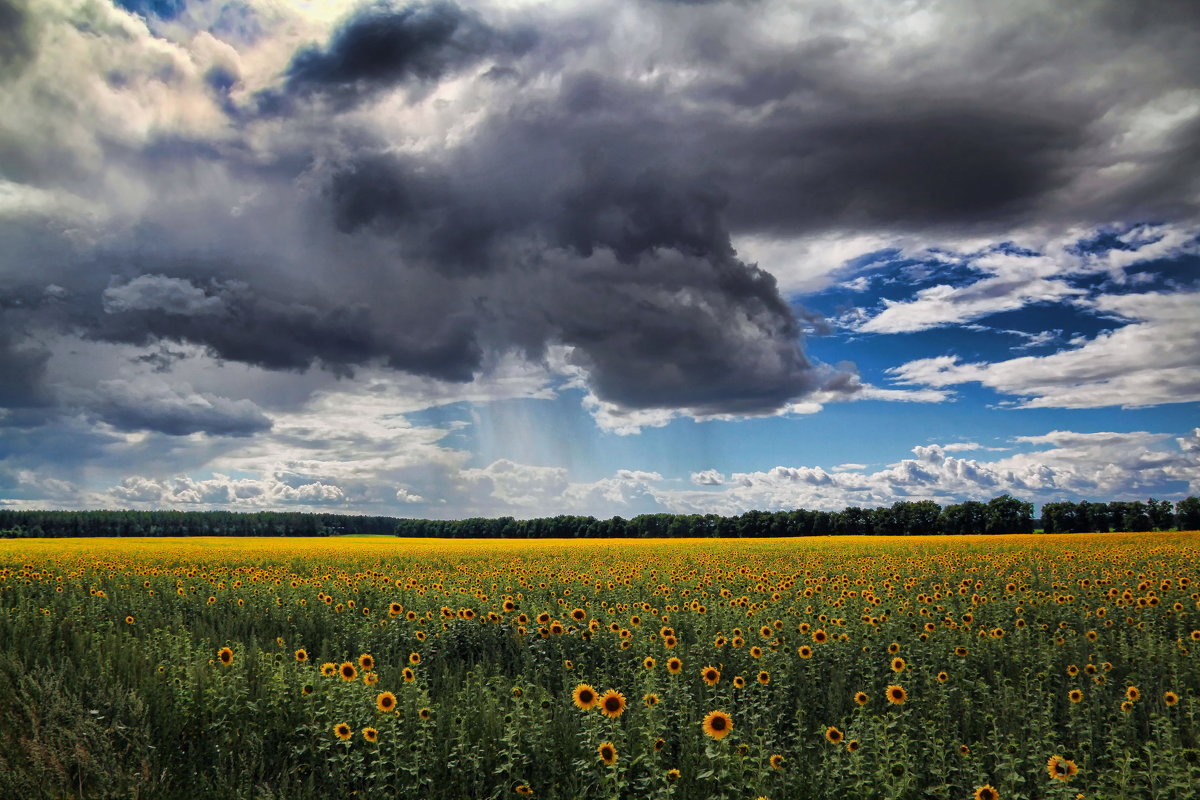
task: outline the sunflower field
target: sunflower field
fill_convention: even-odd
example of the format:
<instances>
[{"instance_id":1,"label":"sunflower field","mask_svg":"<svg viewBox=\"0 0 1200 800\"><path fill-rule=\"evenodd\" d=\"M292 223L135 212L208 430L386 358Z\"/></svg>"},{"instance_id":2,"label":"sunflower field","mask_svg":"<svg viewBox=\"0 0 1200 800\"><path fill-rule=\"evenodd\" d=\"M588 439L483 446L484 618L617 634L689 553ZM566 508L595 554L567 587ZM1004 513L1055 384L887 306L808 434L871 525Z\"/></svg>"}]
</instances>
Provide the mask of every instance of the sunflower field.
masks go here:
<instances>
[{"instance_id":1,"label":"sunflower field","mask_svg":"<svg viewBox=\"0 0 1200 800\"><path fill-rule=\"evenodd\" d=\"M1195 800L1200 794L1200 533L850 538L753 540L418 540L393 538L0 540L0 797L498 800L502 798L838 798L1000 800L1133 798Z\"/></svg>"}]
</instances>

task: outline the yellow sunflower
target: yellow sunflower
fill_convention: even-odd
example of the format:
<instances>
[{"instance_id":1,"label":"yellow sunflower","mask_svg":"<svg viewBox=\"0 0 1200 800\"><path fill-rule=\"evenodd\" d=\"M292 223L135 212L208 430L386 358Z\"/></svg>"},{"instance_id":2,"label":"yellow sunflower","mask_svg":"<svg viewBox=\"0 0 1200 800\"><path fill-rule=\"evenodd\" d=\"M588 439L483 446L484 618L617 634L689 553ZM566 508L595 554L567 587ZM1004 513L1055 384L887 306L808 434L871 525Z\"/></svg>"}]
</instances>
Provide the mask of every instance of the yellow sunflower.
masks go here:
<instances>
[{"instance_id":1,"label":"yellow sunflower","mask_svg":"<svg viewBox=\"0 0 1200 800\"><path fill-rule=\"evenodd\" d=\"M713 710L707 714L702 722L702 728L704 733L715 740L720 740L729 734L733 730L734 724L732 718L724 712L719 710Z\"/></svg>"},{"instance_id":2,"label":"yellow sunflower","mask_svg":"<svg viewBox=\"0 0 1200 800\"><path fill-rule=\"evenodd\" d=\"M595 707L599 701L599 696L594 688L590 685L581 683L576 686L573 691L572 698L574 705L582 710L589 710Z\"/></svg>"}]
</instances>

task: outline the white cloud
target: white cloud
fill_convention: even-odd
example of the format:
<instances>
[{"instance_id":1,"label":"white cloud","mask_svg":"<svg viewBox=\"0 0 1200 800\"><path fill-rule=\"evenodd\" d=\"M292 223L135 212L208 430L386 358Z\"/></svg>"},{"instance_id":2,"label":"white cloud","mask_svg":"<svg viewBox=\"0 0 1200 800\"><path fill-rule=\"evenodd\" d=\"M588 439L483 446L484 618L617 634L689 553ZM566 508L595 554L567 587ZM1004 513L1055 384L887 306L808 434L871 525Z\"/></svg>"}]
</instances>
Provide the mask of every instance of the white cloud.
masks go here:
<instances>
[{"instance_id":1,"label":"white cloud","mask_svg":"<svg viewBox=\"0 0 1200 800\"><path fill-rule=\"evenodd\" d=\"M698 472L691 473L690 477L691 483L701 486L715 486L722 485L725 481L725 476L720 472L714 469L709 469Z\"/></svg>"},{"instance_id":2,"label":"white cloud","mask_svg":"<svg viewBox=\"0 0 1200 800\"><path fill-rule=\"evenodd\" d=\"M938 253L938 259L982 273L985 277L963 285L939 284L919 290L911 300L883 300L883 309L873 314L860 308L845 313L837 320L842 326L862 333L903 333L968 322L1001 312L1017 310L1033 304L1073 301L1087 293L1066 280L1074 276L1106 274L1115 282L1127 282L1126 269L1143 263L1200 252L1196 229L1187 226L1141 225L1116 236L1128 249L1117 248L1085 253L1077 247L1088 235L1077 229L1050 241L1040 243L1036 251L1003 251L990 248L980 252ZM910 257L926 258L929 251L905 254ZM1046 341L1033 339L1026 346Z\"/></svg>"},{"instance_id":3,"label":"white cloud","mask_svg":"<svg viewBox=\"0 0 1200 800\"><path fill-rule=\"evenodd\" d=\"M1019 407L1091 408L1109 406L1138 407L1200 400L1200 313L1200 292L1150 293L1102 296L1087 302L1089 309L1129 323L1048 356L1026 356L993 363L962 363L956 356L940 356L911 361L887 371L901 384L943 387L975 381L1001 393L1020 397Z\"/></svg>"}]
</instances>

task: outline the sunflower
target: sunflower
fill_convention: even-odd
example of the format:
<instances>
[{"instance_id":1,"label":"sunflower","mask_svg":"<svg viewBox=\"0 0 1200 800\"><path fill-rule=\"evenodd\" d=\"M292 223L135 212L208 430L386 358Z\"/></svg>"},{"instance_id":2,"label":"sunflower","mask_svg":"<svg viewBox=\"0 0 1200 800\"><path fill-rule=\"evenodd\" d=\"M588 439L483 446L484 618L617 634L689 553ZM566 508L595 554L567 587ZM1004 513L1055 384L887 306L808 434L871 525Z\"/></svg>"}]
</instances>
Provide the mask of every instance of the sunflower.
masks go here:
<instances>
[{"instance_id":1,"label":"sunflower","mask_svg":"<svg viewBox=\"0 0 1200 800\"><path fill-rule=\"evenodd\" d=\"M1083 694L1081 690L1077 689L1071 689L1068 694L1068 699L1073 703L1078 703L1082 702L1083 698Z\"/></svg>"},{"instance_id":2,"label":"sunflower","mask_svg":"<svg viewBox=\"0 0 1200 800\"><path fill-rule=\"evenodd\" d=\"M425 720L429 720L432 714L431 709L427 707L422 707L417 712L420 719Z\"/></svg>"},{"instance_id":3,"label":"sunflower","mask_svg":"<svg viewBox=\"0 0 1200 800\"><path fill-rule=\"evenodd\" d=\"M828 726L824 733L824 736L829 743L838 744L844 740L844 735L836 726Z\"/></svg>"},{"instance_id":4,"label":"sunflower","mask_svg":"<svg viewBox=\"0 0 1200 800\"><path fill-rule=\"evenodd\" d=\"M421 657L420 653L414 651L409 654L408 659L409 663L413 665L418 665L421 661Z\"/></svg>"},{"instance_id":5,"label":"sunflower","mask_svg":"<svg viewBox=\"0 0 1200 800\"><path fill-rule=\"evenodd\" d=\"M936 680L940 683L946 683L949 679L948 673L942 671L937 673Z\"/></svg>"},{"instance_id":6,"label":"sunflower","mask_svg":"<svg viewBox=\"0 0 1200 800\"><path fill-rule=\"evenodd\" d=\"M660 702L659 696L655 693L646 693L642 699L644 704L648 707L652 707L656 705Z\"/></svg>"},{"instance_id":7,"label":"sunflower","mask_svg":"<svg viewBox=\"0 0 1200 800\"><path fill-rule=\"evenodd\" d=\"M770 683L770 675L768 671L764 670L759 671L756 677L757 682L762 685L766 685Z\"/></svg>"},{"instance_id":8,"label":"sunflower","mask_svg":"<svg viewBox=\"0 0 1200 800\"><path fill-rule=\"evenodd\" d=\"M812 648L807 645L803 645L797 648L797 653L800 658L804 659L808 659L812 657L813 653Z\"/></svg>"},{"instance_id":9,"label":"sunflower","mask_svg":"<svg viewBox=\"0 0 1200 800\"><path fill-rule=\"evenodd\" d=\"M402 671L402 679L406 682L410 683L415 681L415 672L409 667L405 667Z\"/></svg>"},{"instance_id":10,"label":"sunflower","mask_svg":"<svg viewBox=\"0 0 1200 800\"><path fill-rule=\"evenodd\" d=\"M896 673L900 673L904 671L906 664L905 660L901 657L897 657L892 659L890 666L891 670Z\"/></svg>"},{"instance_id":11,"label":"sunflower","mask_svg":"<svg viewBox=\"0 0 1200 800\"><path fill-rule=\"evenodd\" d=\"M390 712L395 709L397 701L396 697L391 691L386 691L378 694L375 702L377 707L380 712Z\"/></svg>"},{"instance_id":12,"label":"sunflower","mask_svg":"<svg viewBox=\"0 0 1200 800\"><path fill-rule=\"evenodd\" d=\"M333 727L333 731L336 737L344 741L348 741L351 737L353 732L351 728L348 724L343 722L337 724Z\"/></svg>"},{"instance_id":13,"label":"sunflower","mask_svg":"<svg viewBox=\"0 0 1200 800\"><path fill-rule=\"evenodd\" d=\"M1047 771L1051 779L1066 781L1072 777L1078 772L1078 768L1075 762L1064 758L1058 755L1054 755L1049 758L1047 762Z\"/></svg>"},{"instance_id":14,"label":"sunflower","mask_svg":"<svg viewBox=\"0 0 1200 800\"><path fill-rule=\"evenodd\" d=\"M734 677L732 681L735 688L740 689L744 688L745 684L745 680L741 675Z\"/></svg>"},{"instance_id":15,"label":"sunflower","mask_svg":"<svg viewBox=\"0 0 1200 800\"><path fill-rule=\"evenodd\" d=\"M976 788L974 795L973 800L999 800L999 795L996 789L989 784L987 784Z\"/></svg>"},{"instance_id":16,"label":"sunflower","mask_svg":"<svg viewBox=\"0 0 1200 800\"><path fill-rule=\"evenodd\" d=\"M572 698L573 704L581 710L589 710L595 707L599 701L599 696L594 688L590 685L581 683L576 686L573 691Z\"/></svg>"},{"instance_id":17,"label":"sunflower","mask_svg":"<svg viewBox=\"0 0 1200 800\"><path fill-rule=\"evenodd\" d=\"M864 706L868 703L869 697L865 692L859 691L854 694L854 701L859 707Z\"/></svg>"},{"instance_id":18,"label":"sunflower","mask_svg":"<svg viewBox=\"0 0 1200 800\"><path fill-rule=\"evenodd\" d=\"M969 650L965 647L959 646L954 649L954 654L960 658L965 657L969 654Z\"/></svg>"},{"instance_id":19,"label":"sunflower","mask_svg":"<svg viewBox=\"0 0 1200 800\"><path fill-rule=\"evenodd\" d=\"M519 784L514 787L514 793L524 796L529 796L533 795L533 791L531 787L526 784Z\"/></svg>"},{"instance_id":20,"label":"sunflower","mask_svg":"<svg viewBox=\"0 0 1200 800\"><path fill-rule=\"evenodd\" d=\"M643 667L647 670L651 670L655 668L656 662L654 658L647 656L643 661Z\"/></svg>"},{"instance_id":21,"label":"sunflower","mask_svg":"<svg viewBox=\"0 0 1200 800\"><path fill-rule=\"evenodd\" d=\"M966 756L970 755L971 751L969 746L965 744L961 744L959 748L959 752L961 756Z\"/></svg>"},{"instance_id":22,"label":"sunflower","mask_svg":"<svg viewBox=\"0 0 1200 800\"><path fill-rule=\"evenodd\" d=\"M720 671L716 668L712 666L705 666L701 672L701 676L704 682L710 686L715 685L720 681Z\"/></svg>"},{"instance_id":23,"label":"sunflower","mask_svg":"<svg viewBox=\"0 0 1200 800\"><path fill-rule=\"evenodd\" d=\"M889 702L896 705L903 705L907 699L907 692L901 685L888 685L886 692Z\"/></svg>"},{"instance_id":24,"label":"sunflower","mask_svg":"<svg viewBox=\"0 0 1200 800\"><path fill-rule=\"evenodd\" d=\"M828 638L827 632L822 629L816 629L811 635L812 640L816 643L820 644L826 642Z\"/></svg>"},{"instance_id":25,"label":"sunflower","mask_svg":"<svg viewBox=\"0 0 1200 800\"><path fill-rule=\"evenodd\" d=\"M1127 699L1132 702L1135 702L1140 699L1140 690L1135 686L1127 686L1126 695Z\"/></svg>"},{"instance_id":26,"label":"sunflower","mask_svg":"<svg viewBox=\"0 0 1200 800\"><path fill-rule=\"evenodd\" d=\"M610 689L603 695L599 699L600 710L603 715L614 719L620 716L626 710L626 701L624 696L619 691Z\"/></svg>"},{"instance_id":27,"label":"sunflower","mask_svg":"<svg viewBox=\"0 0 1200 800\"><path fill-rule=\"evenodd\" d=\"M860 749L860 743L858 739L852 739L847 741L845 745L847 752L853 753Z\"/></svg>"},{"instance_id":28,"label":"sunflower","mask_svg":"<svg viewBox=\"0 0 1200 800\"><path fill-rule=\"evenodd\" d=\"M673 768L668 770L666 774L668 780L673 782L678 780L681 776L681 771L677 768Z\"/></svg>"},{"instance_id":29,"label":"sunflower","mask_svg":"<svg viewBox=\"0 0 1200 800\"><path fill-rule=\"evenodd\" d=\"M374 669L375 663L372 656L364 653L359 656L358 662L360 667L365 671L370 671Z\"/></svg>"},{"instance_id":30,"label":"sunflower","mask_svg":"<svg viewBox=\"0 0 1200 800\"><path fill-rule=\"evenodd\" d=\"M308 655L305 649L302 648L295 651L294 656L296 661L302 663L308 661Z\"/></svg>"},{"instance_id":31,"label":"sunflower","mask_svg":"<svg viewBox=\"0 0 1200 800\"><path fill-rule=\"evenodd\" d=\"M769 758L769 763L772 768L778 770L782 769L784 764L784 757L779 754L772 754Z\"/></svg>"},{"instance_id":32,"label":"sunflower","mask_svg":"<svg viewBox=\"0 0 1200 800\"><path fill-rule=\"evenodd\" d=\"M126 623L132 625L135 621L133 616L128 616L124 619Z\"/></svg>"},{"instance_id":33,"label":"sunflower","mask_svg":"<svg viewBox=\"0 0 1200 800\"><path fill-rule=\"evenodd\" d=\"M672 674L677 674L681 672L683 667L682 661L677 657L670 657L667 662L667 671Z\"/></svg>"},{"instance_id":34,"label":"sunflower","mask_svg":"<svg viewBox=\"0 0 1200 800\"><path fill-rule=\"evenodd\" d=\"M378 741L379 734L378 730L372 727L366 727L362 729L362 735L365 740L373 743Z\"/></svg>"},{"instance_id":35,"label":"sunflower","mask_svg":"<svg viewBox=\"0 0 1200 800\"><path fill-rule=\"evenodd\" d=\"M1166 691L1163 696L1164 703L1168 706L1175 706L1179 701L1179 697L1174 691Z\"/></svg>"},{"instance_id":36,"label":"sunflower","mask_svg":"<svg viewBox=\"0 0 1200 800\"><path fill-rule=\"evenodd\" d=\"M653 743L652 747L655 752L661 752L664 748L666 744L665 739L657 738Z\"/></svg>"},{"instance_id":37,"label":"sunflower","mask_svg":"<svg viewBox=\"0 0 1200 800\"><path fill-rule=\"evenodd\" d=\"M219 650L217 656L217 660L222 664L227 666L232 663L234 656L232 649L228 647L224 647Z\"/></svg>"},{"instance_id":38,"label":"sunflower","mask_svg":"<svg viewBox=\"0 0 1200 800\"><path fill-rule=\"evenodd\" d=\"M354 682L357 678L357 670L352 662L347 661L340 665L339 669L339 673L342 679L347 682Z\"/></svg>"},{"instance_id":39,"label":"sunflower","mask_svg":"<svg viewBox=\"0 0 1200 800\"><path fill-rule=\"evenodd\" d=\"M719 740L723 738L733 729L734 725L732 718L724 712L719 710L715 710L708 713L702 721L702 728L704 733L715 740Z\"/></svg>"},{"instance_id":40,"label":"sunflower","mask_svg":"<svg viewBox=\"0 0 1200 800\"><path fill-rule=\"evenodd\" d=\"M616 763L617 757L617 752L615 746L610 742L604 742L597 747L597 751L602 762L606 765L610 766Z\"/></svg>"},{"instance_id":41,"label":"sunflower","mask_svg":"<svg viewBox=\"0 0 1200 800\"><path fill-rule=\"evenodd\" d=\"M1133 702L1127 700L1121 702L1120 707L1121 711L1125 713L1131 713L1134 708Z\"/></svg>"},{"instance_id":42,"label":"sunflower","mask_svg":"<svg viewBox=\"0 0 1200 800\"><path fill-rule=\"evenodd\" d=\"M327 677L333 677L337 672L337 665L331 662L322 663L320 670L322 674Z\"/></svg>"},{"instance_id":43,"label":"sunflower","mask_svg":"<svg viewBox=\"0 0 1200 800\"><path fill-rule=\"evenodd\" d=\"M371 672L367 672L363 674L363 680L364 684L370 686L374 686L378 681L378 677L377 673Z\"/></svg>"}]
</instances>

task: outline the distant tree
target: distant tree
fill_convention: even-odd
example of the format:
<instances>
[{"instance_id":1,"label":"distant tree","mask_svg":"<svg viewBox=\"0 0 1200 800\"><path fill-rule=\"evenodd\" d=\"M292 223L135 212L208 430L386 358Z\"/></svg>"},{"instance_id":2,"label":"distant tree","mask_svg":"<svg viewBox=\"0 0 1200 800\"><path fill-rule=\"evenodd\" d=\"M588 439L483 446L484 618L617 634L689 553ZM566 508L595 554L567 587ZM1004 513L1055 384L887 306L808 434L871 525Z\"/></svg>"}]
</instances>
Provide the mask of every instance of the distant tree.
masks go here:
<instances>
[{"instance_id":1,"label":"distant tree","mask_svg":"<svg viewBox=\"0 0 1200 800\"><path fill-rule=\"evenodd\" d=\"M1176 503L1176 525L1181 530L1200 530L1200 497L1190 496Z\"/></svg>"},{"instance_id":2,"label":"distant tree","mask_svg":"<svg viewBox=\"0 0 1200 800\"><path fill-rule=\"evenodd\" d=\"M1175 526L1175 513L1172 505L1168 500L1157 501L1153 498L1149 498L1146 505L1152 528L1159 531L1166 531Z\"/></svg>"},{"instance_id":3,"label":"distant tree","mask_svg":"<svg viewBox=\"0 0 1200 800\"><path fill-rule=\"evenodd\" d=\"M990 534L1025 533L1031 533L1033 529L1032 520L1032 504L1018 500L1007 494L989 500L987 507L987 520L985 533Z\"/></svg>"}]
</instances>

